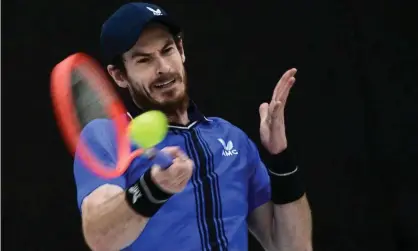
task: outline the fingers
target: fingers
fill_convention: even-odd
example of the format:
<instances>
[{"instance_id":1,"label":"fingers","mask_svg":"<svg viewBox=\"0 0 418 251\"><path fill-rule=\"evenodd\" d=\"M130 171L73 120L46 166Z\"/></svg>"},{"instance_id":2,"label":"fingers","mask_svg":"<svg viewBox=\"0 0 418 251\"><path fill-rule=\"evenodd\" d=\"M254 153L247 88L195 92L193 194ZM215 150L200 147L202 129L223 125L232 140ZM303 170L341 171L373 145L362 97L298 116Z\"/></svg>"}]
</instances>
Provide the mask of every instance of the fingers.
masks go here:
<instances>
[{"instance_id":1,"label":"fingers","mask_svg":"<svg viewBox=\"0 0 418 251\"><path fill-rule=\"evenodd\" d=\"M268 103L264 103L262 104L261 104L259 108L260 120L263 121L266 119L267 119L268 113L269 113L268 108L269 110L269 105Z\"/></svg>"},{"instance_id":2,"label":"fingers","mask_svg":"<svg viewBox=\"0 0 418 251\"><path fill-rule=\"evenodd\" d=\"M269 114L272 119L274 119L280 116L280 111L283 106L281 102L279 101L275 101L273 100L270 105L269 108Z\"/></svg>"},{"instance_id":3,"label":"fingers","mask_svg":"<svg viewBox=\"0 0 418 251\"><path fill-rule=\"evenodd\" d=\"M279 99L283 105L284 108L285 103L286 105L287 99L288 97L291 89L296 80L294 77L292 77L288 80L287 85L287 87L283 92L281 96L280 98L279 96Z\"/></svg>"},{"instance_id":4,"label":"fingers","mask_svg":"<svg viewBox=\"0 0 418 251\"><path fill-rule=\"evenodd\" d=\"M295 81L295 77L294 77L297 71L297 69L293 68L285 72L277 84L274 90L272 100L281 101L283 103L283 98L286 98L289 92Z\"/></svg>"},{"instance_id":5,"label":"fingers","mask_svg":"<svg viewBox=\"0 0 418 251\"><path fill-rule=\"evenodd\" d=\"M161 151L168 154L174 158L187 159L187 158L186 154L182 151L181 150L179 147L175 146L170 146L162 149Z\"/></svg>"},{"instance_id":6,"label":"fingers","mask_svg":"<svg viewBox=\"0 0 418 251\"><path fill-rule=\"evenodd\" d=\"M187 184L193 174L194 162L190 159L181 151L179 147L167 147L161 150L165 152L165 153L170 154L174 157L172 165L166 169L162 169L156 165L153 166L151 172L154 181L165 191L173 193L177 193L183 190Z\"/></svg>"},{"instance_id":7,"label":"fingers","mask_svg":"<svg viewBox=\"0 0 418 251\"><path fill-rule=\"evenodd\" d=\"M178 147L174 146L170 146L162 149L161 151L171 155L173 158L173 162L172 166L176 167L178 166L181 168L171 168L171 167L166 170L167 172L171 172L170 174L175 176L180 175L184 168L182 167L186 167L186 169L191 168L193 168L194 164L192 160Z\"/></svg>"},{"instance_id":8,"label":"fingers","mask_svg":"<svg viewBox=\"0 0 418 251\"><path fill-rule=\"evenodd\" d=\"M292 78L290 77L294 77L297 72L297 69L296 68L292 68L290 69L284 74L287 79Z\"/></svg>"},{"instance_id":9,"label":"fingers","mask_svg":"<svg viewBox=\"0 0 418 251\"><path fill-rule=\"evenodd\" d=\"M294 82L295 78L294 77L296 73L296 69L292 69L290 70L289 70L283 75L278 84L278 91L277 91L275 100L280 100L283 98L283 94L289 90L295 81Z\"/></svg>"},{"instance_id":10,"label":"fingers","mask_svg":"<svg viewBox=\"0 0 418 251\"><path fill-rule=\"evenodd\" d=\"M274 119L280 116L284 106L282 102L273 100L270 104L266 103L261 104L259 109L260 117L260 121L264 121L270 119Z\"/></svg>"},{"instance_id":11,"label":"fingers","mask_svg":"<svg viewBox=\"0 0 418 251\"><path fill-rule=\"evenodd\" d=\"M194 164L192 160L188 159L184 160L178 158L173 161L172 167L171 165L167 170L166 168L167 176L173 186L180 186L184 187L192 176Z\"/></svg>"}]
</instances>

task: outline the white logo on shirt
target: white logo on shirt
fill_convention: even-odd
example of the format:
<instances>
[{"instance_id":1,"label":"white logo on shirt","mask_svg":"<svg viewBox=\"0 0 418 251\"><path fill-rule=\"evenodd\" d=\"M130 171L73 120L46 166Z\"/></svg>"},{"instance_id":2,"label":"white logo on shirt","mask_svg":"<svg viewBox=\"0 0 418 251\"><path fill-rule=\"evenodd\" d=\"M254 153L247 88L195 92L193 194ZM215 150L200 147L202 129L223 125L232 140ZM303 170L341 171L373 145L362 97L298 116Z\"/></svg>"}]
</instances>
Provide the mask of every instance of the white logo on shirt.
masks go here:
<instances>
[{"instance_id":1,"label":"white logo on shirt","mask_svg":"<svg viewBox=\"0 0 418 251\"><path fill-rule=\"evenodd\" d=\"M225 142L223 139L219 138L218 139L218 140L222 145L224 149L222 152L222 156L227 156L238 155L238 152L235 148L234 150L234 146L231 140L226 143Z\"/></svg>"}]
</instances>

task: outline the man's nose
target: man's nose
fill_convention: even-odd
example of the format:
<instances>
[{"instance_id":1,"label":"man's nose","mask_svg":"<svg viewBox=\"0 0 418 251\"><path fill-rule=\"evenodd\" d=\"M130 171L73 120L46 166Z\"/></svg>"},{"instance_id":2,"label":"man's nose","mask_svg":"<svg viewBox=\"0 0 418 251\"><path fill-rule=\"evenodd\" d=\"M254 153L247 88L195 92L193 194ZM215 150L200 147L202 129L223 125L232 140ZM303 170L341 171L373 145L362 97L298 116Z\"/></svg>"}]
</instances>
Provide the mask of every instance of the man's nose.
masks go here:
<instances>
[{"instance_id":1,"label":"man's nose","mask_svg":"<svg viewBox=\"0 0 418 251\"><path fill-rule=\"evenodd\" d=\"M157 64L157 74L159 75L164 74L170 72L170 67L166 59L165 59L161 57L159 59L158 57Z\"/></svg>"}]
</instances>

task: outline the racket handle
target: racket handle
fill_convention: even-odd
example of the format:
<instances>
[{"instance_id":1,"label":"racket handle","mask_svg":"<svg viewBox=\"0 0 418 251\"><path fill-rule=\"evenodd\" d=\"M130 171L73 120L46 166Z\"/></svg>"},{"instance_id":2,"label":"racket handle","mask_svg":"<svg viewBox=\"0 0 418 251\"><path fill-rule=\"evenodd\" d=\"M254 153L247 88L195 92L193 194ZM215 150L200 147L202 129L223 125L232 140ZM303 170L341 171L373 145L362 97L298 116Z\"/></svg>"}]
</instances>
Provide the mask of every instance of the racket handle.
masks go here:
<instances>
[{"instance_id":1,"label":"racket handle","mask_svg":"<svg viewBox=\"0 0 418 251\"><path fill-rule=\"evenodd\" d=\"M145 155L156 164L160 166L162 169L166 169L170 166L171 166L173 162L172 161L173 159L168 155L154 148L150 148L152 149L148 149L145 151Z\"/></svg>"}]
</instances>

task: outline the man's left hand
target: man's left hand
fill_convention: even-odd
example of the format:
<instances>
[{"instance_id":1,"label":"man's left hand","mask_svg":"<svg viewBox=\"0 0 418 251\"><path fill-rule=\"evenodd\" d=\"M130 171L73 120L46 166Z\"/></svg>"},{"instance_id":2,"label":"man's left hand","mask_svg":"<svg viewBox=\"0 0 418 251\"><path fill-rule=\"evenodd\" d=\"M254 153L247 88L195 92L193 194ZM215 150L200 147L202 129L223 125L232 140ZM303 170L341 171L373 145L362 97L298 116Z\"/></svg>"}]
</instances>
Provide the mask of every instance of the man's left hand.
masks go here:
<instances>
[{"instance_id":1,"label":"man's left hand","mask_svg":"<svg viewBox=\"0 0 418 251\"><path fill-rule=\"evenodd\" d=\"M297 70L294 68L285 72L277 84L274 90L271 102L261 104L259 109L260 117L260 135L263 146L272 154L278 154L287 148L287 140L285 131L284 110L290 90L295 82L295 75Z\"/></svg>"}]
</instances>

